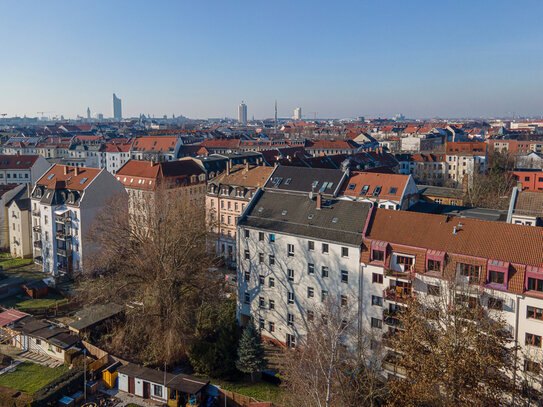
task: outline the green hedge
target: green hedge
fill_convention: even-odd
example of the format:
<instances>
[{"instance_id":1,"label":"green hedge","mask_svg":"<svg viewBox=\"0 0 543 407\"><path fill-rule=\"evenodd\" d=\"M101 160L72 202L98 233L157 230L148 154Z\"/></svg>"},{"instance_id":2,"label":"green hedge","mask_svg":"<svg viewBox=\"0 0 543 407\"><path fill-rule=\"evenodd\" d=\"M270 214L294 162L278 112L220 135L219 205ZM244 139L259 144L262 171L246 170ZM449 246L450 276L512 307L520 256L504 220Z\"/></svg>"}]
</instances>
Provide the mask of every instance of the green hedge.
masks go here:
<instances>
[{"instance_id":1,"label":"green hedge","mask_svg":"<svg viewBox=\"0 0 543 407\"><path fill-rule=\"evenodd\" d=\"M81 389L83 384L83 370L73 369L72 370L61 376L56 380L39 390L34 395L34 401L33 406L57 406L59 399L66 395L69 395L74 393Z\"/></svg>"}]
</instances>

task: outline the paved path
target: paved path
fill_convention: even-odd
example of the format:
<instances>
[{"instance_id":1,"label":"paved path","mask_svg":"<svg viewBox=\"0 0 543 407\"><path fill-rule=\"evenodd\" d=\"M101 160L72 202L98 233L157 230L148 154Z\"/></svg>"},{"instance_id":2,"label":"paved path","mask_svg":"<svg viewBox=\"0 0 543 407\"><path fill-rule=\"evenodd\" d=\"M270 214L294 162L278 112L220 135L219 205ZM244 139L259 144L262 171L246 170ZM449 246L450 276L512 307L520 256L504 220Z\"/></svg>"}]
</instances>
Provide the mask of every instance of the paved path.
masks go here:
<instances>
[{"instance_id":1,"label":"paved path","mask_svg":"<svg viewBox=\"0 0 543 407\"><path fill-rule=\"evenodd\" d=\"M123 392L122 392L117 389L107 389L109 390L102 389L100 392L117 398L121 400L119 404L116 405L116 407L125 407L130 404L135 404L142 407L152 407L163 406L164 404L156 402L157 403Z\"/></svg>"},{"instance_id":2,"label":"paved path","mask_svg":"<svg viewBox=\"0 0 543 407\"><path fill-rule=\"evenodd\" d=\"M25 351L10 345L0 345L0 353L4 354L11 357L15 360L34 363L54 368L63 365L63 362L45 355L45 354L28 351Z\"/></svg>"}]
</instances>

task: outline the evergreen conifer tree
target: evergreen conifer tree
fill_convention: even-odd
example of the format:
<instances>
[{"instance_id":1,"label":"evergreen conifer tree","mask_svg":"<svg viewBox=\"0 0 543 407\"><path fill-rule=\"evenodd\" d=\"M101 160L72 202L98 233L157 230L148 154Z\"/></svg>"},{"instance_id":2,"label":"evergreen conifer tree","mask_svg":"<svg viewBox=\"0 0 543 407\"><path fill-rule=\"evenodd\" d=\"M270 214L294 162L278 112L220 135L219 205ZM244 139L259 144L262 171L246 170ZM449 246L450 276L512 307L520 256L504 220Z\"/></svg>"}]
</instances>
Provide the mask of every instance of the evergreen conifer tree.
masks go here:
<instances>
[{"instance_id":1,"label":"evergreen conifer tree","mask_svg":"<svg viewBox=\"0 0 543 407\"><path fill-rule=\"evenodd\" d=\"M262 341L260 335L252 321L250 321L244 330L239 343L238 352L238 358L236 366L241 372L251 375L251 381L254 381L255 373L259 373L266 366L266 362L264 358L264 350L262 346Z\"/></svg>"}]
</instances>

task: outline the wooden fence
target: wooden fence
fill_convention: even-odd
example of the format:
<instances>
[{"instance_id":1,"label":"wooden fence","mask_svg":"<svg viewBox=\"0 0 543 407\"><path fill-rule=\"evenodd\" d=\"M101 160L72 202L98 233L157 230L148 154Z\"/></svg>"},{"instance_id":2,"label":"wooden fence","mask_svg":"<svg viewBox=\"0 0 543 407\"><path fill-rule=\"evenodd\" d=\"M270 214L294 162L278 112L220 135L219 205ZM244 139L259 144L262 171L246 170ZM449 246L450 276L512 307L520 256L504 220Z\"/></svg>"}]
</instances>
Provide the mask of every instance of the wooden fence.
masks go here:
<instances>
[{"instance_id":1,"label":"wooden fence","mask_svg":"<svg viewBox=\"0 0 543 407\"><path fill-rule=\"evenodd\" d=\"M225 396L226 398L226 407L247 407L253 402L258 402L258 400L254 398L243 395L226 390L222 389L219 389L219 406L221 407L225 406Z\"/></svg>"}]
</instances>

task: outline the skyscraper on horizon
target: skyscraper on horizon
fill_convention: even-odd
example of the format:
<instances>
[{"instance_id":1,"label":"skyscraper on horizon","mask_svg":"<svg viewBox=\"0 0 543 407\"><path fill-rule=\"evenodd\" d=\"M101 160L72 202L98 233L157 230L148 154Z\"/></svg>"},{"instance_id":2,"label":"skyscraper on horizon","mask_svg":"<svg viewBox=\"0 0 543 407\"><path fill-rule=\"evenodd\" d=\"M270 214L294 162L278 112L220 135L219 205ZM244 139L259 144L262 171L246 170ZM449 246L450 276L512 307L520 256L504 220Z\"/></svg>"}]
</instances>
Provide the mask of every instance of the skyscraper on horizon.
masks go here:
<instances>
[{"instance_id":1,"label":"skyscraper on horizon","mask_svg":"<svg viewBox=\"0 0 543 407\"><path fill-rule=\"evenodd\" d=\"M302 118L302 108L300 107L296 107L294 110L294 120L301 120Z\"/></svg>"},{"instance_id":2,"label":"skyscraper on horizon","mask_svg":"<svg viewBox=\"0 0 543 407\"><path fill-rule=\"evenodd\" d=\"M240 105L238 107L238 122L242 123L243 125L247 124L247 105L246 105L243 100Z\"/></svg>"},{"instance_id":3,"label":"skyscraper on horizon","mask_svg":"<svg viewBox=\"0 0 543 407\"><path fill-rule=\"evenodd\" d=\"M90 107L88 107L87 110L87 119L91 119L91 114Z\"/></svg>"},{"instance_id":4,"label":"skyscraper on horizon","mask_svg":"<svg viewBox=\"0 0 543 407\"><path fill-rule=\"evenodd\" d=\"M121 120L122 118L122 108L121 99L117 97L116 96L114 92L113 97L113 118L117 120Z\"/></svg>"}]
</instances>

